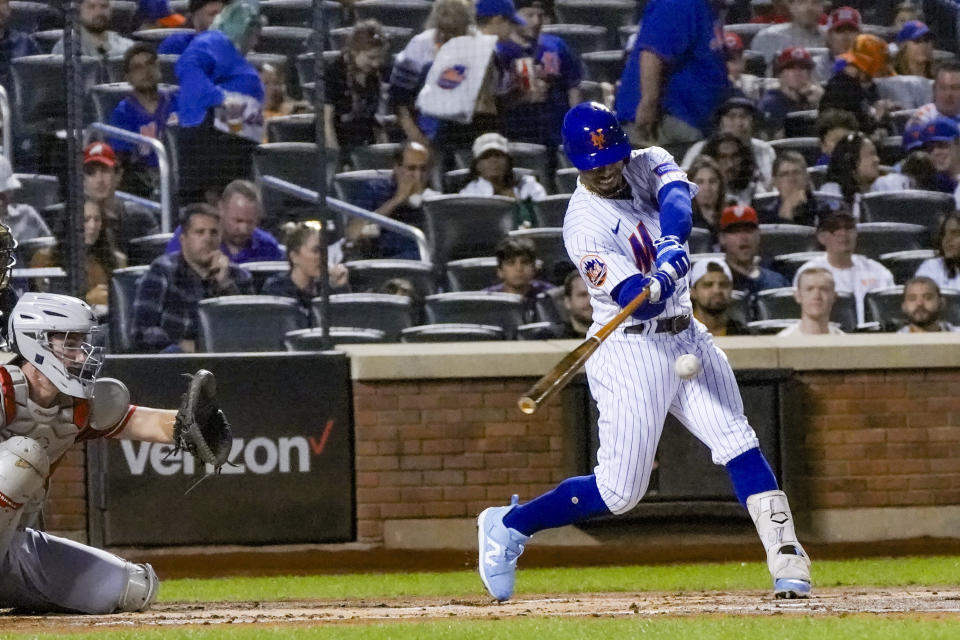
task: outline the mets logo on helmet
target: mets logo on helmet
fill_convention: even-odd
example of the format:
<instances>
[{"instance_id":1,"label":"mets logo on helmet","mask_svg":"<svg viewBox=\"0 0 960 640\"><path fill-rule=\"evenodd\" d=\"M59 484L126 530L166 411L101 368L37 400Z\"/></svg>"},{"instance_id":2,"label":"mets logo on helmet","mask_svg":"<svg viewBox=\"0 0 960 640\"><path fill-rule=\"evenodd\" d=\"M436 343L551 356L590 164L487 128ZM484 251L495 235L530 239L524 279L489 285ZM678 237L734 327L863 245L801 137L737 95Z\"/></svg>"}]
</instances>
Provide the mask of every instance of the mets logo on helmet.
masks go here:
<instances>
[{"instance_id":1,"label":"mets logo on helmet","mask_svg":"<svg viewBox=\"0 0 960 640\"><path fill-rule=\"evenodd\" d=\"M605 136L602 129L597 129L590 132L590 136L591 142L595 148L600 149L604 149L606 145L606 141Z\"/></svg>"},{"instance_id":2,"label":"mets logo on helmet","mask_svg":"<svg viewBox=\"0 0 960 640\"><path fill-rule=\"evenodd\" d=\"M587 254L581 260L581 271L587 278L594 287L599 287L603 285L607 276L607 266L599 256L591 254Z\"/></svg>"},{"instance_id":3,"label":"mets logo on helmet","mask_svg":"<svg viewBox=\"0 0 960 640\"><path fill-rule=\"evenodd\" d=\"M463 65L455 65L443 70L440 74L437 80L437 84L440 88L450 90L456 88L465 80L466 74L466 67Z\"/></svg>"}]
</instances>

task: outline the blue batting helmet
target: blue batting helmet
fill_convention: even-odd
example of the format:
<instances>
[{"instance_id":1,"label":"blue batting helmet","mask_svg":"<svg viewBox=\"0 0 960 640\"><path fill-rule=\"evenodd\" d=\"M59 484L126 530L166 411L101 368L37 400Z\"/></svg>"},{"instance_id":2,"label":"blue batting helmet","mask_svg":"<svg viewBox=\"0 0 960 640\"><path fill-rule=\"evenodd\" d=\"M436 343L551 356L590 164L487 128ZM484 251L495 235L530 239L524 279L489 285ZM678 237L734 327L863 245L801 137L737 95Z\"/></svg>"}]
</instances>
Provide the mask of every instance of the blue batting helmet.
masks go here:
<instances>
[{"instance_id":1,"label":"blue batting helmet","mask_svg":"<svg viewBox=\"0 0 960 640\"><path fill-rule=\"evenodd\" d=\"M594 102L583 102L570 109L565 116L562 129L564 151L571 162L577 169L584 171L620 161L628 158L631 152L631 146L614 113L601 104Z\"/></svg>"}]
</instances>

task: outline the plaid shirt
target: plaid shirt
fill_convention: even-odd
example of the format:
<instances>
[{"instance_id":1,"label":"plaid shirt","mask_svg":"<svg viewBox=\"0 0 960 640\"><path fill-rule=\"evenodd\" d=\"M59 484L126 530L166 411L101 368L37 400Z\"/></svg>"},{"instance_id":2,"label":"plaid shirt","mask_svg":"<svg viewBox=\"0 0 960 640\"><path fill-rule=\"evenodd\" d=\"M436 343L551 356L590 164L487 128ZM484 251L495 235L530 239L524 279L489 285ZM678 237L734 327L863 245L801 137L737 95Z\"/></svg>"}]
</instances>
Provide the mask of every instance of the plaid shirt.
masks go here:
<instances>
[{"instance_id":1,"label":"plaid shirt","mask_svg":"<svg viewBox=\"0 0 960 640\"><path fill-rule=\"evenodd\" d=\"M134 342L138 351L157 352L184 339L196 340L198 332L198 302L203 299L227 295L254 294L254 286L251 274L235 265L230 265L228 278L222 283L212 279L204 279L188 265L180 252L161 256L152 262L147 272L139 282L133 306L133 320L132 327Z\"/></svg>"}]
</instances>

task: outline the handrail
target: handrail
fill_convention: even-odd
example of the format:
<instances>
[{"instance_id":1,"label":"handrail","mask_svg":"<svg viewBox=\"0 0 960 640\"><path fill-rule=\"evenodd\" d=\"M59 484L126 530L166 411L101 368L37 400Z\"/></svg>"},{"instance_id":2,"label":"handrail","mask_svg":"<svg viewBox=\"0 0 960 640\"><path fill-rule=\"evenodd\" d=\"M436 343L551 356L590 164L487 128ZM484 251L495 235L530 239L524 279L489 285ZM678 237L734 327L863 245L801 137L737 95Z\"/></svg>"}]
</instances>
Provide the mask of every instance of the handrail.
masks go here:
<instances>
[{"instance_id":1,"label":"handrail","mask_svg":"<svg viewBox=\"0 0 960 640\"><path fill-rule=\"evenodd\" d=\"M335 212L354 217L358 217L372 222L406 237L412 238L416 242L420 256L420 262L431 264L431 256L426 237L422 231L415 227L337 199L326 197L326 206ZM319 196L317 192L272 176L261 176L260 181L266 186L308 203L320 205Z\"/></svg>"},{"instance_id":2,"label":"handrail","mask_svg":"<svg viewBox=\"0 0 960 640\"><path fill-rule=\"evenodd\" d=\"M170 163L166 148L159 140L138 134L113 126L98 122L90 124L90 127L111 137L138 144L148 144L157 155L159 172L160 194L161 231L165 233L173 231L173 215L171 198Z\"/></svg>"},{"instance_id":3,"label":"handrail","mask_svg":"<svg viewBox=\"0 0 960 640\"><path fill-rule=\"evenodd\" d=\"M14 164L14 155L11 112L8 94L4 87L0 86L0 121L2 128L2 134L3 154L7 157L12 167Z\"/></svg>"}]
</instances>

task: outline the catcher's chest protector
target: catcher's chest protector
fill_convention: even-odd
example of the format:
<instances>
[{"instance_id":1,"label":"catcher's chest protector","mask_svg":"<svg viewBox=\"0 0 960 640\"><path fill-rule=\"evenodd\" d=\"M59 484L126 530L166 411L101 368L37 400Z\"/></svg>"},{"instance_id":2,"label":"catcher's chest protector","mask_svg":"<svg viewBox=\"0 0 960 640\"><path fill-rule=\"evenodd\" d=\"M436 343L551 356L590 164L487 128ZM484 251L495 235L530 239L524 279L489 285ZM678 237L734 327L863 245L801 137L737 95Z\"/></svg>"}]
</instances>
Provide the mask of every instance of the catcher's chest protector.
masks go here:
<instances>
[{"instance_id":1,"label":"catcher's chest protector","mask_svg":"<svg viewBox=\"0 0 960 640\"><path fill-rule=\"evenodd\" d=\"M62 395L58 395L58 403L48 408L40 407L29 399L27 382L20 368L12 365L1 365L0 370L0 395L2 399L3 423L0 433L0 441L13 436L24 436L36 440L45 450L49 459L55 462L73 445L81 431L86 427L89 420L89 406L86 401Z\"/></svg>"}]
</instances>

